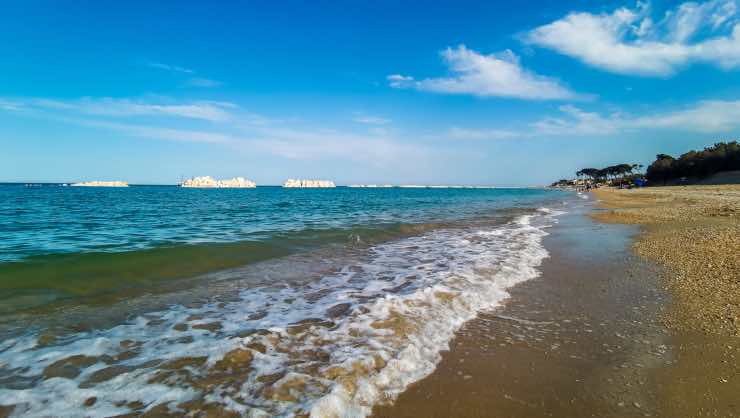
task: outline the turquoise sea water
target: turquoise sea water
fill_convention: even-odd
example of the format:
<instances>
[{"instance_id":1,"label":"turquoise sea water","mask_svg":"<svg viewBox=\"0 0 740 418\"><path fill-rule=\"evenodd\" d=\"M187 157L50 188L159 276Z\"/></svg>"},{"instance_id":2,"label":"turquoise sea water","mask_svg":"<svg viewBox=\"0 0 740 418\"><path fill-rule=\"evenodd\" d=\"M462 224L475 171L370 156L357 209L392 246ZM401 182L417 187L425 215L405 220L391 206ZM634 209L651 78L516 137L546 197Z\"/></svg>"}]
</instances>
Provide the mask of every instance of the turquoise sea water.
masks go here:
<instances>
[{"instance_id":1,"label":"turquoise sea water","mask_svg":"<svg viewBox=\"0 0 740 418\"><path fill-rule=\"evenodd\" d=\"M390 402L411 383L431 373L455 331L480 310L496 308L507 296L508 287L537 276L539 264L548 254L541 241L560 213L582 201L565 192L539 189L352 189L284 189L277 187L209 190L159 186L112 188L0 185L0 406L15 416L44 416L51 408L56 416L107 416L150 413L182 415L187 411L218 411L247 416L366 416L377 403Z\"/></svg>"},{"instance_id":2,"label":"turquoise sea water","mask_svg":"<svg viewBox=\"0 0 740 418\"><path fill-rule=\"evenodd\" d=\"M17 261L40 255L67 253L102 252L119 252L185 244L263 241L297 232L360 228L382 228L394 224L406 224L458 220L488 213L494 209L531 206L558 193L540 189L416 189L405 188L375 189L338 188L334 189L284 189L280 187L261 187L254 189L187 189L171 186L135 186L127 188L89 188L46 186L30 188L22 185L0 186L0 262Z\"/></svg>"}]
</instances>

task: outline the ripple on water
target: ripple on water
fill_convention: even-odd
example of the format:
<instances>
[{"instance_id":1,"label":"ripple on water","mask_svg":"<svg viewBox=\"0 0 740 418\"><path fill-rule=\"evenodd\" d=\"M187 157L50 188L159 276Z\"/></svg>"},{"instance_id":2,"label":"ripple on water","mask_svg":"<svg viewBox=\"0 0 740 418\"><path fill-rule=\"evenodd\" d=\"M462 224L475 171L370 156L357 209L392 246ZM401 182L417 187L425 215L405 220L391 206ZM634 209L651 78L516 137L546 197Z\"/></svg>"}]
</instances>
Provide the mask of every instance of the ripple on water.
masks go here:
<instances>
[{"instance_id":1,"label":"ripple on water","mask_svg":"<svg viewBox=\"0 0 740 418\"><path fill-rule=\"evenodd\" d=\"M81 332L43 345L35 333L0 342L0 398L4 408L13 407L13 415L42 415L53 409L58 416L106 416L130 413L163 415L196 410L227 414L273 415L368 416L374 404L392 401L407 385L431 373L456 330L480 310L493 308L508 296L506 288L538 275L537 267L547 254L540 241L558 214L541 211L502 225L436 230L370 247L362 262L331 271L312 281L286 286L262 286L240 290L238 296L187 307L177 305L107 329ZM12 381L26 383L14 386L7 383Z\"/></svg>"}]
</instances>

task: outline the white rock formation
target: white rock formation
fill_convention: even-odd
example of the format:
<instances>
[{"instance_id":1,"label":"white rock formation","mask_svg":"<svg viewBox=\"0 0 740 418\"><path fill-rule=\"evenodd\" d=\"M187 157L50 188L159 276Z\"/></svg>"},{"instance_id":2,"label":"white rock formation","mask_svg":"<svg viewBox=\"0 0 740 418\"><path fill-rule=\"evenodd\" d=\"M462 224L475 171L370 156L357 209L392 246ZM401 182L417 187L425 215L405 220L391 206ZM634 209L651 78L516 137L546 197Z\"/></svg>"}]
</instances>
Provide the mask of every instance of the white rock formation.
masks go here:
<instances>
[{"instance_id":1,"label":"white rock formation","mask_svg":"<svg viewBox=\"0 0 740 418\"><path fill-rule=\"evenodd\" d=\"M284 182L283 187L288 188L332 188L336 187L333 181L321 180L309 180L303 179L299 180L295 179L289 179Z\"/></svg>"},{"instance_id":2,"label":"white rock formation","mask_svg":"<svg viewBox=\"0 0 740 418\"><path fill-rule=\"evenodd\" d=\"M242 177L236 177L232 179L224 180L216 180L209 176L205 176L201 177L195 177L187 180L181 183L181 187L198 188L256 188L256 183L250 180L247 180Z\"/></svg>"},{"instance_id":3,"label":"white rock formation","mask_svg":"<svg viewBox=\"0 0 740 418\"><path fill-rule=\"evenodd\" d=\"M72 183L71 186L80 187L129 187L128 182L118 181L91 181L85 182Z\"/></svg>"}]
</instances>

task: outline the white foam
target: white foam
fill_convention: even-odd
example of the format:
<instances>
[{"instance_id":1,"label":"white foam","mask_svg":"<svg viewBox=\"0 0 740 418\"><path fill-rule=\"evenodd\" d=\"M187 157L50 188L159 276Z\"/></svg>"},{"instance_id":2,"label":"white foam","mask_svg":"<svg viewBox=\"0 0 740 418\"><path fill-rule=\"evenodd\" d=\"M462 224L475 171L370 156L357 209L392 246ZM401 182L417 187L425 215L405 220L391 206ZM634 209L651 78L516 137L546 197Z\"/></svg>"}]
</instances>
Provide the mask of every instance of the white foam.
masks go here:
<instances>
[{"instance_id":1,"label":"white foam","mask_svg":"<svg viewBox=\"0 0 740 418\"><path fill-rule=\"evenodd\" d=\"M54 416L108 416L132 411L124 402L140 401L148 409L168 401L171 408L191 399L203 399L248 416L286 416L302 411L318 417L334 416L349 417L369 415L373 405L394 400L407 386L432 372L458 329L481 310L496 308L508 295L507 288L539 275L537 268L547 254L541 242L554 218L563 212L542 208L537 214L523 216L510 223L486 228L438 230L419 236L374 246L362 260L311 283L289 287L282 284L242 290L238 301L207 303L197 308L176 307L137 318L110 329L71 335L59 344L45 347L37 345L38 335L28 335L0 344L0 371L19 380L38 378L51 363L75 355L115 357L124 351L127 340L142 344L134 357L112 362L131 369L107 381L81 386L92 374L109 366L102 361L81 369L80 375L72 379L62 378L40 379L25 387L0 387L0 405L16 405L13 415L43 416L54 410ZM214 365L233 349L245 349L249 343L261 343L268 349L263 353L253 350L249 372L238 373L204 393L187 379L153 383L151 379L163 370L151 361L206 356L206 365L187 368L194 380L210 374ZM329 308L345 303L351 304L345 315L329 324L304 324L301 330L294 324L310 318L326 319ZM261 382L258 377L278 373L286 373L274 384ZM217 332L192 327L216 322L222 327ZM267 396L266 388L286 388L282 396ZM82 405L90 397L98 398L92 407ZM173 327L184 322L190 326L183 332ZM340 369L340 379L331 373ZM248 330L264 330L249 334Z\"/></svg>"}]
</instances>

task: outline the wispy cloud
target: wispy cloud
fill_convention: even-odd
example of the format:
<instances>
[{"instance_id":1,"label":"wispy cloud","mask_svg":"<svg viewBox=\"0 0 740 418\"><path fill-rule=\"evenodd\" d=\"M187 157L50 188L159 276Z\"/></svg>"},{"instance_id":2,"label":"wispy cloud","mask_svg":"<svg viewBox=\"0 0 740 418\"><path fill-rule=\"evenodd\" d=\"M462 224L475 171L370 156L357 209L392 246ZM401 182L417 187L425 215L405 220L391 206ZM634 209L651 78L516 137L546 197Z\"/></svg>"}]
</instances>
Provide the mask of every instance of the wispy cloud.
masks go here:
<instances>
[{"instance_id":1,"label":"wispy cloud","mask_svg":"<svg viewBox=\"0 0 740 418\"><path fill-rule=\"evenodd\" d=\"M495 140L519 138L523 137L523 132L514 130L500 129L476 129L464 128L456 126L453 126L446 132L444 136L451 139L468 140Z\"/></svg>"},{"instance_id":2,"label":"wispy cloud","mask_svg":"<svg viewBox=\"0 0 740 418\"><path fill-rule=\"evenodd\" d=\"M197 87L209 88L220 87L223 83L215 80L204 78L199 78L190 78L186 83L190 86Z\"/></svg>"},{"instance_id":3,"label":"wispy cloud","mask_svg":"<svg viewBox=\"0 0 740 418\"><path fill-rule=\"evenodd\" d=\"M635 119L635 124L639 127L678 129L701 133L723 133L740 128L740 101L729 101L714 100L710 101L703 101L694 106L669 112L639 117Z\"/></svg>"},{"instance_id":4,"label":"wispy cloud","mask_svg":"<svg viewBox=\"0 0 740 418\"><path fill-rule=\"evenodd\" d=\"M25 105L24 107L23 103L11 100L4 99L0 99L0 110L17 112L26 110Z\"/></svg>"},{"instance_id":5,"label":"wispy cloud","mask_svg":"<svg viewBox=\"0 0 740 418\"><path fill-rule=\"evenodd\" d=\"M559 106L557 115L541 118L531 123L504 129L483 129L452 127L443 136L450 139L467 140L483 140L539 138L550 137L605 137L628 133L640 133L645 134L652 131L664 131L687 132L702 134L732 134L740 130L740 101L709 100L698 102L682 108L636 115L623 112L614 112L606 114L585 110L572 105Z\"/></svg>"},{"instance_id":6,"label":"wispy cloud","mask_svg":"<svg viewBox=\"0 0 740 418\"><path fill-rule=\"evenodd\" d=\"M157 62L150 62L146 62L146 66L159 70L166 71L176 75L187 75L192 76L185 81L185 85L190 87L207 88L214 88L222 86L222 82L212 79L198 76L194 76L198 73L194 70L189 68Z\"/></svg>"},{"instance_id":7,"label":"wispy cloud","mask_svg":"<svg viewBox=\"0 0 740 418\"><path fill-rule=\"evenodd\" d=\"M193 74L196 72L193 70L188 68L177 66L156 62L147 62L146 64L147 66L155 69L167 71L175 73Z\"/></svg>"},{"instance_id":8,"label":"wispy cloud","mask_svg":"<svg viewBox=\"0 0 740 418\"><path fill-rule=\"evenodd\" d=\"M533 126L538 133L544 135L588 135L592 136L607 135L623 132L633 132L651 130L664 130L712 134L729 133L733 130L740 129L740 101L727 101L714 100L700 102L678 109L649 113L637 116L618 112L607 115L603 115L593 112L587 112L572 106L564 106L559 108L565 117L544 119Z\"/></svg>"},{"instance_id":9,"label":"wispy cloud","mask_svg":"<svg viewBox=\"0 0 740 418\"><path fill-rule=\"evenodd\" d=\"M109 131L129 137L220 145L247 152L261 152L292 160L340 160L361 162L370 166L381 167L403 163L411 154L417 159L424 159L429 153L424 145L410 143L392 135L390 131L377 125L381 119L369 121L373 128L359 133L346 130L317 128L289 118L275 119L250 112L233 103L213 101L180 102L169 99L158 100L97 98L84 98L73 100L64 100L40 98L0 98L0 111L23 114L93 129Z\"/></svg>"},{"instance_id":10,"label":"wispy cloud","mask_svg":"<svg viewBox=\"0 0 740 418\"><path fill-rule=\"evenodd\" d=\"M416 160L422 160L430 156L430 152L424 145L403 142L391 136L370 134L366 135L361 135L340 131L324 131L284 129L264 130L261 137L256 139L252 144L275 155L294 160L336 160L362 162L378 167L385 167L406 162L412 154Z\"/></svg>"},{"instance_id":11,"label":"wispy cloud","mask_svg":"<svg viewBox=\"0 0 740 418\"><path fill-rule=\"evenodd\" d=\"M735 0L713 0L701 3L685 2L666 12L661 19L654 21L651 15L651 9L648 3L638 3L637 8L621 8L610 13L594 14L583 12L572 12L563 18L530 31L522 36L525 42L547 48L580 60L588 65L616 73L649 76L670 76L683 67L695 62L704 62L725 69L734 69L740 67L740 27L737 16L738 9Z\"/></svg>"},{"instance_id":12,"label":"wispy cloud","mask_svg":"<svg viewBox=\"0 0 740 418\"><path fill-rule=\"evenodd\" d=\"M125 123L80 119L66 119L68 122L83 126L114 131L130 136L144 138L172 141L217 144L235 144L241 141L241 139L232 135L218 132L172 128Z\"/></svg>"},{"instance_id":13,"label":"wispy cloud","mask_svg":"<svg viewBox=\"0 0 740 418\"><path fill-rule=\"evenodd\" d=\"M610 135L629 127L629 121L618 113L615 113L607 116L603 116L595 112L588 112L572 105L564 105L559 107L560 115L555 117L545 117L531 124L528 130L532 135L543 136L599 136Z\"/></svg>"},{"instance_id":14,"label":"wispy cloud","mask_svg":"<svg viewBox=\"0 0 740 418\"><path fill-rule=\"evenodd\" d=\"M1 106L7 110L49 111L103 116L120 117L145 116L163 116L205 120L212 122L221 122L234 118L233 111L238 110L238 106L230 102L207 101L182 102L176 103L143 101L139 100L107 98L83 98L75 100L62 100L39 98L28 98L24 99L0 99L0 105L6 101L7 106Z\"/></svg>"},{"instance_id":15,"label":"wispy cloud","mask_svg":"<svg viewBox=\"0 0 740 418\"><path fill-rule=\"evenodd\" d=\"M409 88L436 93L473 95L481 97L504 97L534 100L553 100L576 99L580 96L564 86L556 79L536 74L522 67L518 57L509 50L496 54L484 55L461 45L455 48L448 48L440 53L451 73L449 77L430 78L418 80L410 76L395 74L387 77L391 88Z\"/></svg>"},{"instance_id":16,"label":"wispy cloud","mask_svg":"<svg viewBox=\"0 0 740 418\"><path fill-rule=\"evenodd\" d=\"M360 115L354 117L352 121L363 124L378 125L383 125L388 124L392 121L390 119L376 116Z\"/></svg>"}]
</instances>

